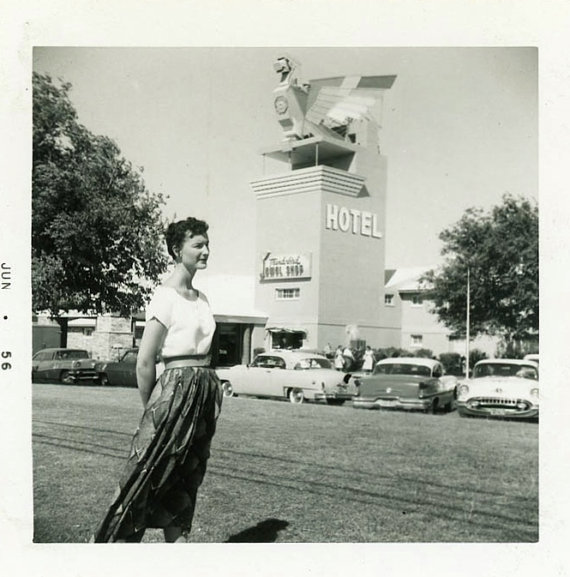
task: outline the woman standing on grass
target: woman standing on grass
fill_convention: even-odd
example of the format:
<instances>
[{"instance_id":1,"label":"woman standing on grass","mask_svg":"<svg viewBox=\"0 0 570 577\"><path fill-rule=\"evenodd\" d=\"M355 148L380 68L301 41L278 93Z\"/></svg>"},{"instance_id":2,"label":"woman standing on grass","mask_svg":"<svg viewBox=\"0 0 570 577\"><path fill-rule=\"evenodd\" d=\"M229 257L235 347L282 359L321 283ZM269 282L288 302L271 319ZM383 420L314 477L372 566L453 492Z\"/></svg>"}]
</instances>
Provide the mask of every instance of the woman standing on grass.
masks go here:
<instances>
[{"instance_id":1,"label":"woman standing on grass","mask_svg":"<svg viewBox=\"0 0 570 577\"><path fill-rule=\"evenodd\" d=\"M174 272L156 291L146 311L146 324L137 358L137 383L145 410L132 442L131 451L112 504L94 536L94 542L140 542L147 528L163 528L166 542L185 542L191 528L198 488L203 479L222 399L220 383L214 370L210 368L210 348L215 329L215 322L206 297L193 287L193 278L197 270L206 268L209 254L208 225L203 221L191 218L170 224L166 233L167 250L177 263ZM165 370L156 381L155 360L158 354L164 359Z\"/></svg>"}]
</instances>

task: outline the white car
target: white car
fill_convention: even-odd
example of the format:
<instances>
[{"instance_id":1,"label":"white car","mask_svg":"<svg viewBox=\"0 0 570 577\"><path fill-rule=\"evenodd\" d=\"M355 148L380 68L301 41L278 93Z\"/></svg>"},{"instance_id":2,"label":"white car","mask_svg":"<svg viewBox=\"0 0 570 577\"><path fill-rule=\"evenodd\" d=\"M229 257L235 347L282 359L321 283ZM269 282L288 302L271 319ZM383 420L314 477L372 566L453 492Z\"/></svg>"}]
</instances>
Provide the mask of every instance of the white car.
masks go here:
<instances>
[{"instance_id":1,"label":"white car","mask_svg":"<svg viewBox=\"0 0 570 577\"><path fill-rule=\"evenodd\" d=\"M357 389L350 381L350 375L333 369L330 360L324 356L310 351L294 350L275 350L259 354L250 365L238 365L233 367L216 369L224 390L224 396L229 397L242 394L263 397L273 397L289 399L291 403L299 404L306 400L325 401L329 404L341 404L353 398Z\"/></svg>"},{"instance_id":2,"label":"white car","mask_svg":"<svg viewBox=\"0 0 570 577\"><path fill-rule=\"evenodd\" d=\"M524 360L529 360L533 361L537 364L539 364L539 353L530 353L525 355Z\"/></svg>"},{"instance_id":3,"label":"white car","mask_svg":"<svg viewBox=\"0 0 570 577\"><path fill-rule=\"evenodd\" d=\"M475 416L526 419L538 419L539 411L539 371L537 363L529 360L511 359L490 359L480 361L474 366L472 378L464 381L458 388L457 409L461 416Z\"/></svg>"}]
</instances>

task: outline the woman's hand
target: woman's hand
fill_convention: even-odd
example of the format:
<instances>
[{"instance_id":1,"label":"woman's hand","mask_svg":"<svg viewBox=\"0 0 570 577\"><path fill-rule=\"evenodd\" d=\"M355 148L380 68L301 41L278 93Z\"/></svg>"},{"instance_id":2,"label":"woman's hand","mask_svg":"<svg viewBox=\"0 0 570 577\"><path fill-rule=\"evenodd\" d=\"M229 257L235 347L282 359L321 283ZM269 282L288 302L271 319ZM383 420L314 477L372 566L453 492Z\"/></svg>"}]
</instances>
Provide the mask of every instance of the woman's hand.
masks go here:
<instances>
[{"instance_id":1,"label":"woman's hand","mask_svg":"<svg viewBox=\"0 0 570 577\"><path fill-rule=\"evenodd\" d=\"M153 317L146 323L141 342L137 358L136 372L137 376L137 384L142 401L145 408L156 383L156 357L162 346L167 330L165 326L159 321Z\"/></svg>"}]
</instances>

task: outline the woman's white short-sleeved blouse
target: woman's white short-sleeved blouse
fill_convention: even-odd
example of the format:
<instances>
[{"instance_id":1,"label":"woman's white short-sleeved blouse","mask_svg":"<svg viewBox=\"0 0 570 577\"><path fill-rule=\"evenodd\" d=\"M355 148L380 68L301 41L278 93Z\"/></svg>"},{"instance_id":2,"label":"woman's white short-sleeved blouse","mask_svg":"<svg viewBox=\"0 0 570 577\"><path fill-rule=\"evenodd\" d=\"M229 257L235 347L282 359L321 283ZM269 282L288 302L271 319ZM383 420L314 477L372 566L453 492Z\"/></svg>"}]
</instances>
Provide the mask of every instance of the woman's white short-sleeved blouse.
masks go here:
<instances>
[{"instance_id":1,"label":"woman's white short-sleeved blouse","mask_svg":"<svg viewBox=\"0 0 570 577\"><path fill-rule=\"evenodd\" d=\"M146 322L155 318L167 328L167 332L162 348L161 354L163 358L177 357L179 356L208 354L216 325L209 303L204 294L198 291L197 299L190 300L182 296L173 287L159 286L146 310Z\"/></svg>"}]
</instances>

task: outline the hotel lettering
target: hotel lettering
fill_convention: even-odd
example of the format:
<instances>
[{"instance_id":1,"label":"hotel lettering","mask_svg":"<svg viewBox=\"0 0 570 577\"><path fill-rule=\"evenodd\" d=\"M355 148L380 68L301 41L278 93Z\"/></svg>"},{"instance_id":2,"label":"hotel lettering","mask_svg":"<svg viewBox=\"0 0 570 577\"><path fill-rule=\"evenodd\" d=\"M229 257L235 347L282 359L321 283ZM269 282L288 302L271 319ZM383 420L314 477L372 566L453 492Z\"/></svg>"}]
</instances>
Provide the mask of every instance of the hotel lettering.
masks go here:
<instances>
[{"instance_id":1,"label":"hotel lettering","mask_svg":"<svg viewBox=\"0 0 570 577\"><path fill-rule=\"evenodd\" d=\"M376 214L370 212L351 209L333 204L327 204L326 208L325 229L336 230L376 238L382 238L382 234L378 229L378 218Z\"/></svg>"}]
</instances>

